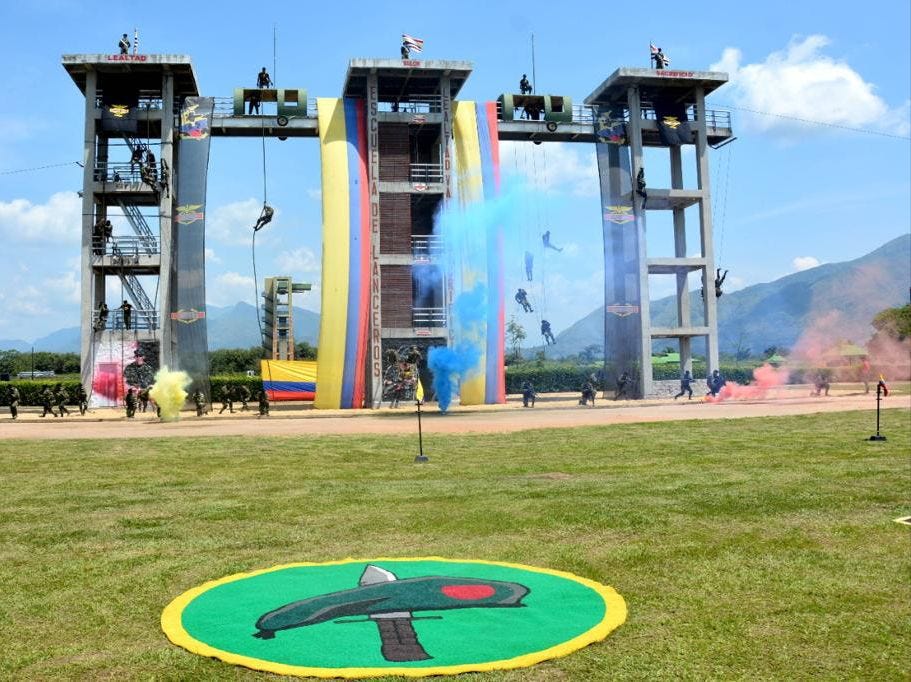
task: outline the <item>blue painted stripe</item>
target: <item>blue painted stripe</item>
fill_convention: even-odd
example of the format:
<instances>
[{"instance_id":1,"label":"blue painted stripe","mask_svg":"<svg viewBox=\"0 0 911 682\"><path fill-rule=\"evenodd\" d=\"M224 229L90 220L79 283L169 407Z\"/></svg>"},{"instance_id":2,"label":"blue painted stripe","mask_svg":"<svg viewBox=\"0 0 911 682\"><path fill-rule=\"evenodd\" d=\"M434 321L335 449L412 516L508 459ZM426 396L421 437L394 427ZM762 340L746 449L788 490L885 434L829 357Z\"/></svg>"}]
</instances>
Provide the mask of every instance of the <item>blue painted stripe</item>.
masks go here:
<instances>
[{"instance_id":1,"label":"blue painted stripe","mask_svg":"<svg viewBox=\"0 0 911 682\"><path fill-rule=\"evenodd\" d=\"M355 372L363 370L357 367L358 315L361 288L360 237L360 160L358 152L358 127L356 101L351 98L344 98L344 105L348 161L349 241L349 282L347 308L347 323L345 343L345 356L341 395L341 408L351 408L353 404Z\"/></svg>"},{"instance_id":2,"label":"blue painted stripe","mask_svg":"<svg viewBox=\"0 0 911 682\"><path fill-rule=\"evenodd\" d=\"M316 382L300 382L278 381L263 381L264 390L296 392L314 392L316 389Z\"/></svg>"}]
</instances>

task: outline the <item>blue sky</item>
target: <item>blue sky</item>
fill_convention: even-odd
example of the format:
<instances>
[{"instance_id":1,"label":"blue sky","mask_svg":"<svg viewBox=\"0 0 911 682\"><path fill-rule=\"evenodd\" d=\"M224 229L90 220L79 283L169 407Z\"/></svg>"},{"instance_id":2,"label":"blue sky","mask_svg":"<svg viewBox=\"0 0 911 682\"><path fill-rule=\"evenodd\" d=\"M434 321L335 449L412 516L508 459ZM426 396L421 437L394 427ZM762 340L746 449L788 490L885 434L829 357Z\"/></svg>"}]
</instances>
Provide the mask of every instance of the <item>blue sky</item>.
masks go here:
<instances>
[{"instance_id":1,"label":"blue sky","mask_svg":"<svg viewBox=\"0 0 911 682\"><path fill-rule=\"evenodd\" d=\"M736 142L711 156L718 263L729 270L729 290L767 281L815 264L855 258L908 231L911 224L911 141L849 131L839 126L909 137L911 11L907 2L840 2L688 3L682 6L642 4L628 20L619 12L547 2L349 3L112 3L51 0L40 3L4 3L0 11L0 55L9 67L0 77L5 104L0 122L0 338L32 340L58 328L78 324L80 169L74 165L22 173L7 172L81 159L83 99L59 63L62 53L113 53L119 35L139 27L142 52L189 54L204 95L229 96L235 86L252 86L260 66L272 67L272 25L277 26L277 85L308 88L309 96L338 96L350 57L396 57L402 31L425 39L424 58L465 59L475 68L459 98L489 101L514 88L522 72L531 74L530 35L535 34L538 91L571 96L578 103L619 65L647 66L649 41L661 45L677 69L729 69L733 80L708 100L716 108L731 106L826 122L831 126L805 125L792 119L733 110ZM563 254L548 253L543 288L537 292L556 333L598 306L601 298L601 228L593 149L583 145L503 146L503 171L523 175L533 189L523 219L530 244L548 227ZM262 162L260 140L214 139L208 187L207 280L209 303L219 305L254 299L249 237L262 200ZM257 237L259 275L287 274L318 285L320 252L319 149L315 140L267 141L268 195L278 212L272 225ZM649 222L649 254L669 254L669 228L659 218ZM645 166L651 186L662 186L664 162L647 156ZM655 279L652 297L669 293L668 283ZM302 305L319 310L319 286ZM521 262L508 271L509 284L520 282Z\"/></svg>"}]
</instances>

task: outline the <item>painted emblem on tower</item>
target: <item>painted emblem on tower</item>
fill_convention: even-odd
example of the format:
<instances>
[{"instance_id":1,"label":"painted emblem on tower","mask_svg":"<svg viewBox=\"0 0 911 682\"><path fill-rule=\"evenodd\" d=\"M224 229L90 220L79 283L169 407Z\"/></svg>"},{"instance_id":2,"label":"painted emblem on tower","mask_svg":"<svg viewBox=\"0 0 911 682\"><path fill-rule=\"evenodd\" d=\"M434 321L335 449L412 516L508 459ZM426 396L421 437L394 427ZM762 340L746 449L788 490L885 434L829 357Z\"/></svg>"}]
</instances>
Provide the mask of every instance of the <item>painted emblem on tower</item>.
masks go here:
<instances>
[{"instance_id":1,"label":"painted emblem on tower","mask_svg":"<svg viewBox=\"0 0 911 682\"><path fill-rule=\"evenodd\" d=\"M618 205L608 205L610 206L605 206L604 219L615 224L624 224L635 220L632 210L632 206Z\"/></svg>"},{"instance_id":2,"label":"painted emblem on tower","mask_svg":"<svg viewBox=\"0 0 911 682\"><path fill-rule=\"evenodd\" d=\"M186 205L178 206L178 214L176 220L179 224L188 225L204 219L204 212L197 210L203 207L203 204L196 204L192 205Z\"/></svg>"}]
</instances>

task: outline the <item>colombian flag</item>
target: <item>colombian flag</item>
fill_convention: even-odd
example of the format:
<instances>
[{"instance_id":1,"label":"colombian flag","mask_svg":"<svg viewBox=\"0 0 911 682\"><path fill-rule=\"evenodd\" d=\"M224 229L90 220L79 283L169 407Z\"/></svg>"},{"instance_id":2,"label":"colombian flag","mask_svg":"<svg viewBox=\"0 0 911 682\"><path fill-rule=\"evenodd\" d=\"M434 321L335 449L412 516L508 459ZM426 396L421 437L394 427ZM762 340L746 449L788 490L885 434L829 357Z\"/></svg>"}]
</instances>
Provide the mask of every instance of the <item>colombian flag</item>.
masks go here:
<instances>
[{"instance_id":1,"label":"colombian flag","mask_svg":"<svg viewBox=\"0 0 911 682\"><path fill-rule=\"evenodd\" d=\"M261 360L261 371L264 389L268 394L270 401L295 401L313 400L316 388L317 366L316 361L287 361Z\"/></svg>"},{"instance_id":2,"label":"colombian flag","mask_svg":"<svg viewBox=\"0 0 911 682\"><path fill-rule=\"evenodd\" d=\"M881 390L883 397L888 396L889 392L887 385L885 383L883 375L881 373L878 385L878 390Z\"/></svg>"}]
</instances>

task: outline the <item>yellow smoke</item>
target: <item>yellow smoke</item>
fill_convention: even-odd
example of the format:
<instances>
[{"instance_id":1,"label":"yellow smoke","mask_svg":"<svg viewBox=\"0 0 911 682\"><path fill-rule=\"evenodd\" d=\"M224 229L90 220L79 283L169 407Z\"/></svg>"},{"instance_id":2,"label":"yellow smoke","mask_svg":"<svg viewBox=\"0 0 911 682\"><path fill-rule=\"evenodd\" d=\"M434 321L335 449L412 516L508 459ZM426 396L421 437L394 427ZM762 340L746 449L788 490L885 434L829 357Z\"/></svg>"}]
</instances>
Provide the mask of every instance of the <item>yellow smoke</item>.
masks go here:
<instances>
[{"instance_id":1,"label":"yellow smoke","mask_svg":"<svg viewBox=\"0 0 911 682\"><path fill-rule=\"evenodd\" d=\"M179 419L179 413L185 402L188 394L185 389L191 382L190 378L185 371L172 371L163 366L155 375L154 384L150 390L149 395L159 408L162 421L175 421Z\"/></svg>"}]
</instances>

